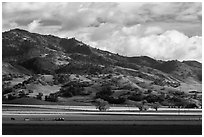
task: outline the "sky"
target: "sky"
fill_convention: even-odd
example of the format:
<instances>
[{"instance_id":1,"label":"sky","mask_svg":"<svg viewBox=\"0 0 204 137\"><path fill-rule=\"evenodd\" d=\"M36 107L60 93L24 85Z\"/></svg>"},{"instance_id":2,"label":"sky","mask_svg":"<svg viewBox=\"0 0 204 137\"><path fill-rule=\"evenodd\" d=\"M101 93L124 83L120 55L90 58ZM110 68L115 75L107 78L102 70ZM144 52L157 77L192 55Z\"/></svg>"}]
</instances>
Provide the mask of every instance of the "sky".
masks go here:
<instances>
[{"instance_id":1,"label":"sky","mask_svg":"<svg viewBox=\"0 0 204 137\"><path fill-rule=\"evenodd\" d=\"M74 3L69 2L67 3L18 3L13 3L3 3L2 8L2 31L6 31L11 29L18 28L24 29L32 32L44 34L50 34L62 37L67 37L69 38L73 37L89 45L103 50L107 50L111 52L126 56L149 56L156 59L167 60L196 60L200 62L202 61L202 3L198 2L194 3L184 2L159 3L151 2L145 3L139 2L127 3L123 2L105 3L100 2L96 3L78 3L80 2Z\"/></svg>"}]
</instances>

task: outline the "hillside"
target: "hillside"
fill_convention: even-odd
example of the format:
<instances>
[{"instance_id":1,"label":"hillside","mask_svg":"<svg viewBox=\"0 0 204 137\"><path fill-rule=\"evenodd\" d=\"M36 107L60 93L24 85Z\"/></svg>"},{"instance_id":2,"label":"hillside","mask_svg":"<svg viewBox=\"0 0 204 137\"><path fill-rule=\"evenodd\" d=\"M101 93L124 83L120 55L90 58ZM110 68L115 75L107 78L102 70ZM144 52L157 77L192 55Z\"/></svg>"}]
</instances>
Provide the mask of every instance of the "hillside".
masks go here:
<instances>
[{"instance_id":1,"label":"hillside","mask_svg":"<svg viewBox=\"0 0 204 137\"><path fill-rule=\"evenodd\" d=\"M179 105L187 107L193 104L198 107L201 106L202 68L202 64L195 61L185 61L181 62L176 60L166 61L156 60L146 56L128 57L120 55L94 48L74 38L61 38L50 35L43 35L29 32L25 30L16 29L15 29L2 33L2 52L3 64L2 68L3 80L3 92L4 100L15 100L16 98L27 97L31 98L34 97L42 100L59 102L62 101L67 103L77 101L81 103L86 102L90 103L97 98L100 98L106 100L112 104L127 104L132 101L136 103L143 101L150 103L158 102L162 105ZM10 84L18 77L31 77L15 85ZM53 76L51 80L45 80L47 76ZM197 92L196 95L191 93L193 91ZM75 98L80 97L80 101ZM105 88L106 93L103 93Z\"/></svg>"}]
</instances>

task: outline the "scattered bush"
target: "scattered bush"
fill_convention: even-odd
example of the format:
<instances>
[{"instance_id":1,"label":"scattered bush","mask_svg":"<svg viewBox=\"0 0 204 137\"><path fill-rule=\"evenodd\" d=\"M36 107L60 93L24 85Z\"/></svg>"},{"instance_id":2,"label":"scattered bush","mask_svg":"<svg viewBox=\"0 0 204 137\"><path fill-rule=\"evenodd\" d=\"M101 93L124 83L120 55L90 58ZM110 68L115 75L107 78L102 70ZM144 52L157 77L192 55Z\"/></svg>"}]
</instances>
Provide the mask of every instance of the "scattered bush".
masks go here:
<instances>
[{"instance_id":1,"label":"scattered bush","mask_svg":"<svg viewBox=\"0 0 204 137\"><path fill-rule=\"evenodd\" d=\"M15 89L11 87L7 87L2 89L2 93L3 95L9 93L16 91L15 90Z\"/></svg>"},{"instance_id":2,"label":"scattered bush","mask_svg":"<svg viewBox=\"0 0 204 137\"><path fill-rule=\"evenodd\" d=\"M164 86L166 83L164 79L155 79L153 83L153 84L161 86Z\"/></svg>"},{"instance_id":3,"label":"scattered bush","mask_svg":"<svg viewBox=\"0 0 204 137\"><path fill-rule=\"evenodd\" d=\"M70 81L69 79L69 75L65 74L58 74L54 75L54 76L53 80L54 78L54 82L52 82L56 85L61 84L63 84Z\"/></svg>"},{"instance_id":4,"label":"scattered bush","mask_svg":"<svg viewBox=\"0 0 204 137\"><path fill-rule=\"evenodd\" d=\"M153 90L149 89L145 91L144 94L149 94L153 92L151 91Z\"/></svg>"},{"instance_id":5,"label":"scattered bush","mask_svg":"<svg viewBox=\"0 0 204 137\"><path fill-rule=\"evenodd\" d=\"M161 98L159 98L161 97L153 94L150 94L146 96L145 99L146 99L148 103L161 102L165 99Z\"/></svg>"},{"instance_id":6,"label":"scattered bush","mask_svg":"<svg viewBox=\"0 0 204 137\"><path fill-rule=\"evenodd\" d=\"M2 81L11 81L13 78L11 74L9 75L2 75Z\"/></svg>"}]
</instances>

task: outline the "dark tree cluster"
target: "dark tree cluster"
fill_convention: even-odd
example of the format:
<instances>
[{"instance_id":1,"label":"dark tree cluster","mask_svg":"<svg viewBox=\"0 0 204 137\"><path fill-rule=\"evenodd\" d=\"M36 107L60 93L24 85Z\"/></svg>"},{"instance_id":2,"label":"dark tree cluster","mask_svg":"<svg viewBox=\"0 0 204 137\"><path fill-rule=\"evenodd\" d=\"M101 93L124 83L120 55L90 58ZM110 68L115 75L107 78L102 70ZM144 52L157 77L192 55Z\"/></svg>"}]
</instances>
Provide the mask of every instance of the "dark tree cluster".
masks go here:
<instances>
[{"instance_id":1,"label":"dark tree cluster","mask_svg":"<svg viewBox=\"0 0 204 137\"><path fill-rule=\"evenodd\" d=\"M103 86L101 90L102 91L100 91L96 94L95 98L99 98L104 100L111 104L122 104L127 100L125 98L121 97L116 97L110 96L115 92L112 91L110 86L106 85L107 86Z\"/></svg>"},{"instance_id":2,"label":"dark tree cluster","mask_svg":"<svg viewBox=\"0 0 204 137\"><path fill-rule=\"evenodd\" d=\"M65 97L70 97L78 95L81 95L83 90L84 90L83 84L78 83L80 82L74 81L72 81L68 83L64 85L63 85L59 92L59 95Z\"/></svg>"},{"instance_id":3,"label":"dark tree cluster","mask_svg":"<svg viewBox=\"0 0 204 137\"><path fill-rule=\"evenodd\" d=\"M62 84L66 83L70 81L69 78L70 75L66 74L55 74L53 80L54 78L54 82L53 82L55 85Z\"/></svg>"}]
</instances>

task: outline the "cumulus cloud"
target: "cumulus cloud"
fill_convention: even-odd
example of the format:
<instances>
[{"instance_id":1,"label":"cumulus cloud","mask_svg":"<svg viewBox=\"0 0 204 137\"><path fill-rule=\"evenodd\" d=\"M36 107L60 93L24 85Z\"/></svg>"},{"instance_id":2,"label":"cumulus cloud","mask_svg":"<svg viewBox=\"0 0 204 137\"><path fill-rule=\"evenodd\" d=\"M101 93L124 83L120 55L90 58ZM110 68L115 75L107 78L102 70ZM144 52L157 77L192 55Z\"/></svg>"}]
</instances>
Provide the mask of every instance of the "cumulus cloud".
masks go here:
<instances>
[{"instance_id":1,"label":"cumulus cloud","mask_svg":"<svg viewBox=\"0 0 204 137\"><path fill-rule=\"evenodd\" d=\"M141 39L136 40L139 46L136 46L135 48L139 47L140 50L144 52L141 54L147 55L160 59L169 60L174 59L183 60L187 60L192 58L197 60L201 61L202 50L202 45L201 43L202 39L201 37L197 37L195 36L190 38L179 32L174 30L170 30L172 31L167 31L160 35L153 35L141 38Z\"/></svg>"},{"instance_id":2,"label":"cumulus cloud","mask_svg":"<svg viewBox=\"0 0 204 137\"><path fill-rule=\"evenodd\" d=\"M187 22L196 23L200 23L202 15L202 7L201 3L4 3L2 8L3 12L3 22L15 22L20 26L22 25L26 26L34 20L40 19L43 22L47 20L54 22L58 22L58 25L60 25L62 30L72 30L90 26L94 24L100 25L100 23L108 22L109 23L118 24L128 26L133 26L137 24L150 23L158 22L159 21L171 23L183 21L183 25Z\"/></svg>"},{"instance_id":3,"label":"cumulus cloud","mask_svg":"<svg viewBox=\"0 0 204 137\"><path fill-rule=\"evenodd\" d=\"M176 59L181 60L187 60L194 59L200 61L202 60L202 38L198 36L189 37L180 32L173 30L166 31L163 33L159 35L154 34L148 35L143 35L142 37L139 35L133 34L129 34L128 38L126 33L124 33L124 28L116 29L118 30L114 33L109 35L109 38L106 39L101 41L98 41L95 43L96 47L112 51L112 52L121 54L129 56L140 56L138 55L149 56L157 59L168 60L172 60ZM149 28L147 28L148 32Z\"/></svg>"},{"instance_id":4,"label":"cumulus cloud","mask_svg":"<svg viewBox=\"0 0 204 137\"><path fill-rule=\"evenodd\" d=\"M91 45L92 46L129 56L145 55L161 59L177 59L181 60L186 59L192 59L201 60L201 47L202 25L202 3L196 2L164 3L119 3L81 3L76 3L3 3L2 8L2 21L3 31L18 27L34 32L46 34L52 34L64 37L75 37Z\"/></svg>"},{"instance_id":5,"label":"cumulus cloud","mask_svg":"<svg viewBox=\"0 0 204 137\"><path fill-rule=\"evenodd\" d=\"M29 31L33 31L37 29L40 25L40 20L35 20L29 24L28 25L28 29Z\"/></svg>"},{"instance_id":6,"label":"cumulus cloud","mask_svg":"<svg viewBox=\"0 0 204 137\"><path fill-rule=\"evenodd\" d=\"M159 27L155 26L151 26L147 28L145 32L145 34L159 34L163 32L163 29Z\"/></svg>"}]
</instances>

